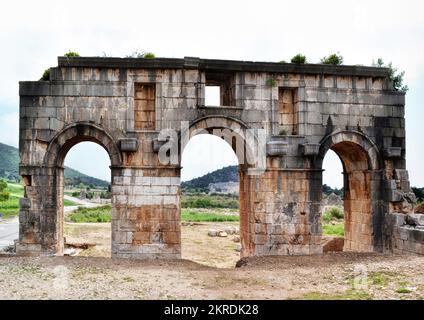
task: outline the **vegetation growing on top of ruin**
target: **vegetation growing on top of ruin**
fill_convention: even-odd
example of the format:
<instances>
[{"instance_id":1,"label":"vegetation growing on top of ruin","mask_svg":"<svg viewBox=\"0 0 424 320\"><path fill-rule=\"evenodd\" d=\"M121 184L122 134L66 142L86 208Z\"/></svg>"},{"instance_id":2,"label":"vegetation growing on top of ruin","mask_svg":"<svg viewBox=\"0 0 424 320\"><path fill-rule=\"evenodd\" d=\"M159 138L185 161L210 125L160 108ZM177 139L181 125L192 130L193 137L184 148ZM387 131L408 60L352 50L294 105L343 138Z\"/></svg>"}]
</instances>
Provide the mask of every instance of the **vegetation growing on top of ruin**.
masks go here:
<instances>
[{"instance_id":1,"label":"vegetation growing on top of ruin","mask_svg":"<svg viewBox=\"0 0 424 320\"><path fill-rule=\"evenodd\" d=\"M305 55L298 53L300 54L297 54L291 58L291 63L299 64L303 64L307 63L307 60Z\"/></svg>"},{"instance_id":2,"label":"vegetation growing on top of ruin","mask_svg":"<svg viewBox=\"0 0 424 320\"><path fill-rule=\"evenodd\" d=\"M143 53L142 59L143 58L148 59L152 59L156 57L154 53L150 52L147 52Z\"/></svg>"},{"instance_id":3,"label":"vegetation growing on top of ruin","mask_svg":"<svg viewBox=\"0 0 424 320\"><path fill-rule=\"evenodd\" d=\"M132 54L125 56L128 58L137 58L152 59L156 58L155 54L151 52L140 52L137 50L136 50L131 53Z\"/></svg>"},{"instance_id":4,"label":"vegetation growing on top of ruin","mask_svg":"<svg viewBox=\"0 0 424 320\"><path fill-rule=\"evenodd\" d=\"M66 57L78 57L81 55L77 52L69 50L68 52L63 55Z\"/></svg>"},{"instance_id":5,"label":"vegetation growing on top of ruin","mask_svg":"<svg viewBox=\"0 0 424 320\"><path fill-rule=\"evenodd\" d=\"M50 79L50 68L49 68L44 71L42 77L38 80L41 81L49 81ZM80 56L78 52L73 51L69 50L68 52L63 55L63 56L68 57L78 57Z\"/></svg>"},{"instance_id":6,"label":"vegetation growing on top of ruin","mask_svg":"<svg viewBox=\"0 0 424 320\"><path fill-rule=\"evenodd\" d=\"M340 53L334 53L330 55L323 57L320 62L323 64L334 65L342 65L344 60L342 55L340 55Z\"/></svg>"},{"instance_id":7,"label":"vegetation growing on top of ruin","mask_svg":"<svg viewBox=\"0 0 424 320\"><path fill-rule=\"evenodd\" d=\"M269 78L266 81L266 85L271 87L275 87L277 85L277 81L275 77L273 76Z\"/></svg>"},{"instance_id":8,"label":"vegetation growing on top of ruin","mask_svg":"<svg viewBox=\"0 0 424 320\"><path fill-rule=\"evenodd\" d=\"M398 69L393 67L392 62L385 64L382 58L378 58L377 61L373 61L373 66L378 67L384 67L389 69L389 78L392 83L394 91L405 92L409 90L408 86L403 84L405 72L403 71L398 71Z\"/></svg>"},{"instance_id":9,"label":"vegetation growing on top of ruin","mask_svg":"<svg viewBox=\"0 0 424 320\"><path fill-rule=\"evenodd\" d=\"M49 81L50 79L50 68L49 68L45 70L42 76L39 81Z\"/></svg>"}]
</instances>

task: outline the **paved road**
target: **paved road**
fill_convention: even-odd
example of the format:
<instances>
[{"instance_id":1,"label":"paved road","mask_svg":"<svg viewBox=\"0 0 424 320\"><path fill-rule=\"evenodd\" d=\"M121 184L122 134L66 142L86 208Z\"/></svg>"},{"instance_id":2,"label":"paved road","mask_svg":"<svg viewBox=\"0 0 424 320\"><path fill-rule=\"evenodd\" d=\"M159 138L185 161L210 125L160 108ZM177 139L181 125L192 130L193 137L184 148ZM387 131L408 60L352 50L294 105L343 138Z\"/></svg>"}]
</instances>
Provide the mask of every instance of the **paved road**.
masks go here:
<instances>
[{"instance_id":1,"label":"paved road","mask_svg":"<svg viewBox=\"0 0 424 320\"><path fill-rule=\"evenodd\" d=\"M98 204L94 203L84 200L66 195L64 195L64 199L67 200L68 200L78 205L74 206L72 206L64 207L64 213L67 214L76 210L80 207L91 208L92 208L104 205L102 204Z\"/></svg>"},{"instance_id":2,"label":"paved road","mask_svg":"<svg viewBox=\"0 0 424 320\"><path fill-rule=\"evenodd\" d=\"M0 221L0 251L4 248L10 245L13 245L15 239L18 239L19 227L18 218L13 218L15 219L11 219Z\"/></svg>"}]
</instances>

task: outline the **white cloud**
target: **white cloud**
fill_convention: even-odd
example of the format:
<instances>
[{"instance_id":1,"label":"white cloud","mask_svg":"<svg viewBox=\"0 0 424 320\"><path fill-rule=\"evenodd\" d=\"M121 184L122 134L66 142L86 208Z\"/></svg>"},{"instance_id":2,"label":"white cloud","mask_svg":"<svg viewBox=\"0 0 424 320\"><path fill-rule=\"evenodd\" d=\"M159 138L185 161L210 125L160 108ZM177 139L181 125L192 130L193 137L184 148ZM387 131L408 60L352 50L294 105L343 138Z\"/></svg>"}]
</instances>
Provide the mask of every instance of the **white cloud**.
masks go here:
<instances>
[{"instance_id":1,"label":"white cloud","mask_svg":"<svg viewBox=\"0 0 424 320\"><path fill-rule=\"evenodd\" d=\"M419 102L424 100L424 92L412 90L423 78L424 72L424 26L424 1L364 0L341 2L336 0L306 1L253 1L198 1L192 0L170 1L91 1L75 0L71 2L55 1L31 1L15 0L3 4L0 14L0 42L2 46L2 58L0 62L0 139L16 144L17 122L12 115L18 111L18 80L38 80L46 68L57 64L57 57L71 49L86 55L100 55L104 52L116 56L124 56L136 49L153 51L159 56L175 57L192 56L214 58L269 61L289 60L296 53L305 53L310 62L317 62L322 56L339 51L345 58L346 64L368 64L380 56L406 72L406 80L412 89L407 95L412 97L408 115L412 119L424 118L424 112ZM418 138L424 136L422 125L412 128L413 122L407 121L408 157L411 172L420 174L416 183L424 186L424 177L417 165L424 156L422 148L416 148L409 154L410 145L421 144Z\"/></svg>"},{"instance_id":2,"label":"white cloud","mask_svg":"<svg viewBox=\"0 0 424 320\"><path fill-rule=\"evenodd\" d=\"M9 113L7 114L0 114L0 142L16 147L18 147L19 139L19 113Z\"/></svg>"}]
</instances>

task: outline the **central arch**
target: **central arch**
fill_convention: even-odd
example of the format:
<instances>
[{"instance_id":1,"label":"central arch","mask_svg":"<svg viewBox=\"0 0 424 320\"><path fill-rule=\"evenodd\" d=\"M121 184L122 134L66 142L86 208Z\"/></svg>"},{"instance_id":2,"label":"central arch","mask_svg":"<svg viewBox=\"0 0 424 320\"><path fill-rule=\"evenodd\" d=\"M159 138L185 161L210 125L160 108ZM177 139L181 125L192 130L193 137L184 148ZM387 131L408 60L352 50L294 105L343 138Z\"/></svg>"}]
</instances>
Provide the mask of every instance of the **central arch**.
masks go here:
<instances>
[{"instance_id":1,"label":"central arch","mask_svg":"<svg viewBox=\"0 0 424 320\"><path fill-rule=\"evenodd\" d=\"M212 115L197 119L191 123L188 129L188 139L200 134L210 134L223 139L234 151L239 163L239 203L240 227L241 257L248 255L252 249L253 241L249 238L254 235L250 231L250 227L253 223L251 217L251 205L249 187L250 179L252 171L258 170L258 158L261 154L258 136L246 124L239 120L234 118L216 115ZM185 147L185 143L181 142L180 165L181 163L181 156Z\"/></svg>"},{"instance_id":2,"label":"central arch","mask_svg":"<svg viewBox=\"0 0 424 320\"><path fill-rule=\"evenodd\" d=\"M343 251L360 251L364 252L381 251L381 216L379 199L381 190L380 186L381 176L381 159L377 148L373 142L366 136L360 132L352 131L340 131L325 137L321 142L318 156L316 160L315 167L322 170L323 160L326 154L330 149L334 151L341 161L343 168L344 190L345 234ZM322 174L321 176L321 186L322 184Z\"/></svg>"}]
</instances>

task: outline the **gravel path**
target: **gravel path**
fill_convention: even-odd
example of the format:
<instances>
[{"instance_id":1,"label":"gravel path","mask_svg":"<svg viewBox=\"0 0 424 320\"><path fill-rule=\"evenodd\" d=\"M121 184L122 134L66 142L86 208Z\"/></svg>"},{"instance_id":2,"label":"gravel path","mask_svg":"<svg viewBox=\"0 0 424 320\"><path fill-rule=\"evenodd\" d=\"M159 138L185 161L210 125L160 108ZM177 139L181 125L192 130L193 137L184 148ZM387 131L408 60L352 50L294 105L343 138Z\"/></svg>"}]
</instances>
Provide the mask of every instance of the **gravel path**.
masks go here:
<instances>
[{"instance_id":1,"label":"gravel path","mask_svg":"<svg viewBox=\"0 0 424 320\"><path fill-rule=\"evenodd\" d=\"M169 261L133 261L86 257L49 257L39 258L17 257L0 257L0 299L198 299L321 299L325 298L350 299L424 299L424 256L400 256L372 254L338 253L319 256L271 257L247 259L243 267L222 269L204 266L187 260Z\"/></svg>"}]
</instances>

